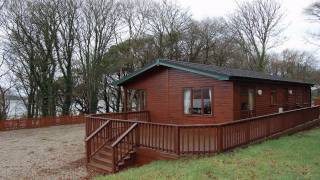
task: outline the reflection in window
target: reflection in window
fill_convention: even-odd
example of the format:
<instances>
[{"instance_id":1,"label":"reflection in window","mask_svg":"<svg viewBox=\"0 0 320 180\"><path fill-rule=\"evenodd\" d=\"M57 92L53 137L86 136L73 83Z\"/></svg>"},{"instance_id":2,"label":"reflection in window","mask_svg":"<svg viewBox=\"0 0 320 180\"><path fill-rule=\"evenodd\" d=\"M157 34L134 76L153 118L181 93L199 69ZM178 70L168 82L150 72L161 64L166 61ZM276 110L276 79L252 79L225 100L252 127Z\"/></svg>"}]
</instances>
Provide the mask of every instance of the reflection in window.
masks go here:
<instances>
[{"instance_id":1,"label":"reflection in window","mask_svg":"<svg viewBox=\"0 0 320 180\"><path fill-rule=\"evenodd\" d=\"M191 89L189 88L187 89L185 89L184 94L184 114L191 114L190 108L191 106Z\"/></svg>"},{"instance_id":2,"label":"reflection in window","mask_svg":"<svg viewBox=\"0 0 320 180\"><path fill-rule=\"evenodd\" d=\"M146 95L144 90L137 90L132 89L128 90L128 111L144 111L146 107Z\"/></svg>"},{"instance_id":3,"label":"reflection in window","mask_svg":"<svg viewBox=\"0 0 320 180\"><path fill-rule=\"evenodd\" d=\"M241 105L240 109L243 110L250 110L250 111L254 110L255 104L255 90L252 88L250 88L244 87L240 89L240 107Z\"/></svg>"},{"instance_id":4,"label":"reflection in window","mask_svg":"<svg viewBox=\"0 0 320 180\"><path fill-rule=\"evenodd\" d=\"M192 104L192 114L201 114L202 110L202 104L201 89L193 89L192 91L193 95Z\"/></svg>"},{"instance_id":5,"label":"reflection in window","mask_svg":"<svg viewBox=\"0 0 320 180\"><path fill-rule=\"evenodd\" d=\"M211 103L212 105L211 98L212 100L211 95L211 89L207 88L208 89L204 89L202 90L203 94L203 98L204 104L203 113L206 114L211 114L211 108L212 110Z\"/></svg>"},{"instance_id":6,"label":"reflection in window","mask_svg":"<svg viewBox=\"0 0 320 180\"><path fill-rule=\"evenodd\" d=\"M195 89L190 88L186 88L184 91L184 114L199 114L197 115L204 114L212 114L212 93L211 88L193 88Z\"/></svg>"}]
</instances>

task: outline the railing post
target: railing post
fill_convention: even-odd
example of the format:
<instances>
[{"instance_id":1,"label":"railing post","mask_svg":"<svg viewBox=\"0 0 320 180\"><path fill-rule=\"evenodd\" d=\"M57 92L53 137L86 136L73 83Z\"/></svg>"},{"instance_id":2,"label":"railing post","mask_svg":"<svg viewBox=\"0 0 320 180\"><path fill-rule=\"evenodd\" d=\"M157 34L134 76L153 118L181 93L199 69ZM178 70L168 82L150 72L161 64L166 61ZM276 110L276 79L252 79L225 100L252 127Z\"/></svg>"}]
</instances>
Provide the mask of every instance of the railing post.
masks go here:
<instances>
[{"instance_id":1,"label":"railing post","mask_svg":"<svg viewBox=\"0 0 320 180\"><path fill-rule=\"evenodd\" d=\"M217 145L217 149L218 153L224 152L223 151L223 126L219 126L217 130L218 130L217 133L218 131L217 142L218 140Z\"/></svg>"},{"instance_id":2,"label":"railing post","mask_svg":"<svg viewBox=\"0 0 320 180\"><path fill-rule=\"evenodd\" d=\"M116 164L115 153L115 149L116 148L112 147L112 171L113 173L116 172Z\"/></svg>"},{"instance_id":3,"label":"railing post","mask_svg":"<svg viewBox=\"0 0 320 180\"><path fill-rule=\"evenodd\" d=\"M272 117L271 119L267 119L267 128L266 137L269 137L271 134L271 129L270 131L271 127L271 122L273 119Z\"/></svg>"},{"instance_id":4,"label":"railing post","mask_svg":"<svg viewBox=\"0 0 320 180\"><path fill-rule=\"evenodd\" d=\"M180 130L179 126L176 126L175 129L175 141L174 139L175 145L174 143L175 147L175 151L177 155L180 155Z\"/></svg>"},{"instance_id":5,"label":"railing post","mask_svg":"<svg viewBox=\"0 0 320 180\"><path fill-rule=\"evenodd\" d=\"M124 109L123 107L125 115L123 116L125 116L124 119L127 120L128 116L127 118L128 109L127 111L128 105L128 94L127 89L128 88L124 87L124 105L123 103Z\"/></svg>"},{"instance_id":6,"label":"railing post","mask_svg":"<svg viewBox=\"0 0 320 180\"><path fill-rule=\"evenodd\" d=\"M86 154L86 158L88 164L90 161L91 148L90 143L91 142L87 141L85 142Z\"/></svg>"},{"instance_id":7,"label":"railing post","mask_svg":"<svg viewBox=\"0 0 320 180\"><path fill-rule=\"evenodd\" d=\"M138 122L138 125L135 130L136 132L135 141L135 145L137 148L140 144L140 125Z\"/></svg>"},{"instance_id":8,"label":"railing post","mask_svg":"<svg viewBox=\"0 0 320 180\"><path fill-rule=\"evenodd\" d=\"M87 116L85 116L85 123L86 133L86 137L90 136L89 135L89 123L88 125L89 121L89 117Z\"/></svg>"}]
</instances>

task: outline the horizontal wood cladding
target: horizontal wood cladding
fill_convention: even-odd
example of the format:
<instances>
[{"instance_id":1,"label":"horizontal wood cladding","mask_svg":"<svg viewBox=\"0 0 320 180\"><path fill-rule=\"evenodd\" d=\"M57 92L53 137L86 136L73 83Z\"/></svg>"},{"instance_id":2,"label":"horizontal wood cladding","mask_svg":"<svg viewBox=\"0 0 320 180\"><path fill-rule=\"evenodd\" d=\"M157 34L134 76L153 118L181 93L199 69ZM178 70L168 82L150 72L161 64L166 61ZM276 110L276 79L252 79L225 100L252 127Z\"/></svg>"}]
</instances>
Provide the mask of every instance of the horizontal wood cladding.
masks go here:
<instances>
[{"instance_id":1,"label":"horizontal wood cladding","mask_svg":"<svg viewBox=\"0 0 320 180\"><path fill-rule=\"evenodd\" d=\"M187 72L174 69L169 69L169 107L168 105L169 119L175 120L175 123L182 124L205 123L225 122L225 121L233 119L233 86L232 82L215 80L215 79ZM212 88L212 107L213 115L185 115L183 112L183 92L186 87L190 87L194 88L201 87L207 87Z\"/></svg>"},{"instance_id":2,"label":"horizontal wood cladding","mask_svg":"<svg viewBox=\"0 0 320 180\"><path fill-rule=\"evenodd\" d=\"M158 122L169 123L167 112L168 102L168 73L166 68L162 67L157 67L152 70L145 73L140 76L133 81L125 85L126 88L131 89L144 89L146 92L147 101L146 104L146 109L147 111L148 109L151 122Z\"/></svg>"},{"instance_id":3,"label":"horizontal wood cladding","mask_svg":"<svg viewBox=\"0 0 320 180\"><path fill-rule=\"evenodd\" d=\"M284 110L295 109L303 107L307 107L311 105L310 93L311 91L310 86L306 85L300 85L288 83L276 83L260 81L252 82L244 82L234 81L234 118L239 119L244 118L240 116L241 110L241 105L240 98L241 100L240 89L243 87L249 87L255 89L255 115L258 116L278 112L281 106ZM271 91L276 91L277 103L273 105L271 103ZM262 90L262 94L259 96L257 92L258 90ZM292 91L292 94L289 93L289 90Z\"/></svg>"},{"instance_id":4,"label":"horizontal wood cladding","mask_svg":"<svg viewBox=\"0 0 320 180\"><path fill-rule=\"evenodd\" d=\"M159 66L150 71L145 73L141 76L137 77L134 81L127 83L125 87L131 89L146 89L147 99L146 108L150 113L150 118L152 122L154 122L184 124L200 124L230 121L233 120L233 83L229 81L221 81L211 78L179 70ZM212 88L212 105L213 115L185 115L183 111L183 92L186 87L198 88L196 87L208 87Z\"/></svg>"}]
</instances>

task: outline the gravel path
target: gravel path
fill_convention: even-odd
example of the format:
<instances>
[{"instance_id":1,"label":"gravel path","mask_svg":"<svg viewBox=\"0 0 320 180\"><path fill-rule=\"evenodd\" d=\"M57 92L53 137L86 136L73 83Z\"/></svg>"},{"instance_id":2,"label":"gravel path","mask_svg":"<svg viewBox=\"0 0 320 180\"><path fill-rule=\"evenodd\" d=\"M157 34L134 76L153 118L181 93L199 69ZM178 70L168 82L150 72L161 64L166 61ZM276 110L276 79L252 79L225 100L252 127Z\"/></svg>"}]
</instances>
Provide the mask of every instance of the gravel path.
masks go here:
<instances>
[{"instance_id":1,"label":"gravel path","mask_svg":"<svg viewBox=\"0 0 320 180\"><path fill-rule=\"evenodd\" d=\"M64 126L57 126L46 128L27 129L10 131L0 132L0 179L61 179L83 179L88 175L85 166L84 125L66 125Z\"/></svg>"}]
</instances>

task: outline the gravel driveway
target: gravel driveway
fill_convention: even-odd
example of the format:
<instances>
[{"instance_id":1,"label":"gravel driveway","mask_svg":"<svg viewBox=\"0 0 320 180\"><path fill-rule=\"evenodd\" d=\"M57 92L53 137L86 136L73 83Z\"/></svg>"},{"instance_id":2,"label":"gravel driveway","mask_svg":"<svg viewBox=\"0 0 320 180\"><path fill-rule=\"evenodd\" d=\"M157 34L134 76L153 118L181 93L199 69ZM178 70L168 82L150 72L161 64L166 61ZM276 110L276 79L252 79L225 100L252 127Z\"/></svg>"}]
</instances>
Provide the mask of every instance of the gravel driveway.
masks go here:
<instances>
[{"instance_id":1,"label":"gravel driveway","mask_svg":"<svg viewBox=\"0 0 320 180\"><path fill-rule=\"evenodd\" d=\"M85 159L84 136L85 131L83 123L82 125L73 125L57 126L46 128L26 129L0 132L0 179L81 179L87 177L87 172L85 166Z\"/></svg>"}]
</instances>

